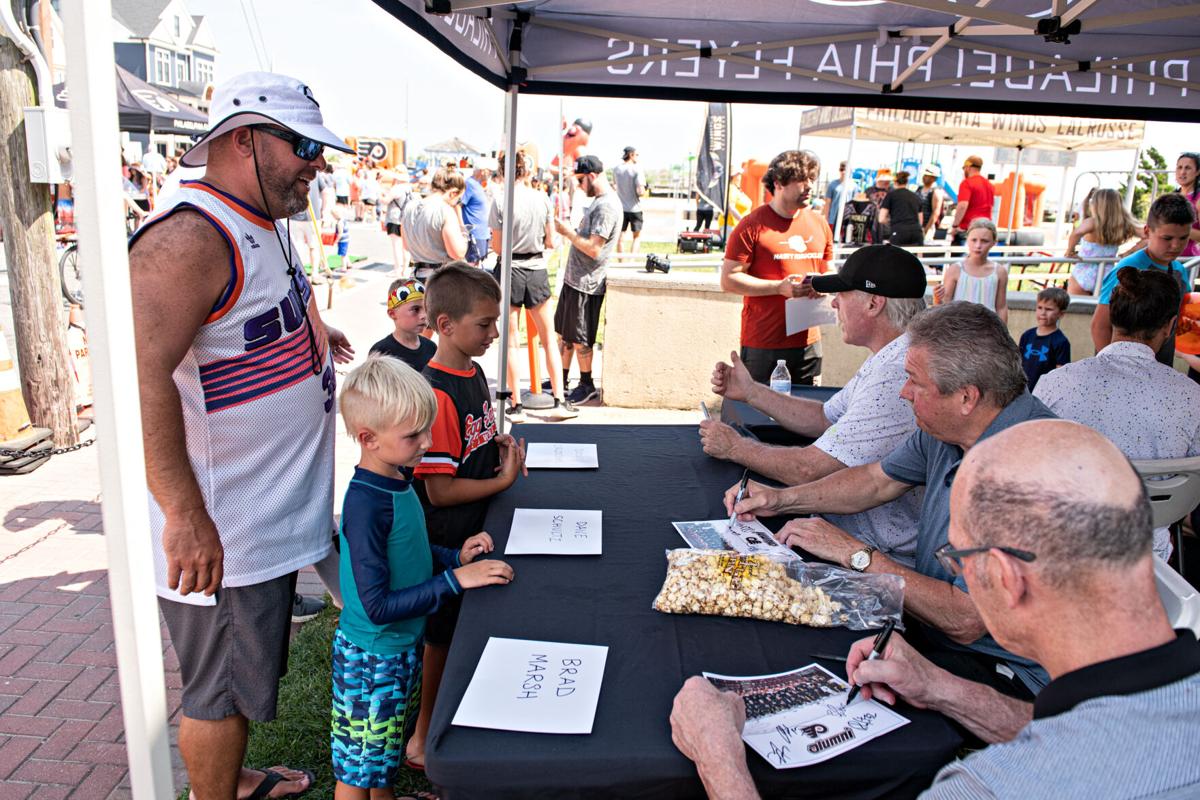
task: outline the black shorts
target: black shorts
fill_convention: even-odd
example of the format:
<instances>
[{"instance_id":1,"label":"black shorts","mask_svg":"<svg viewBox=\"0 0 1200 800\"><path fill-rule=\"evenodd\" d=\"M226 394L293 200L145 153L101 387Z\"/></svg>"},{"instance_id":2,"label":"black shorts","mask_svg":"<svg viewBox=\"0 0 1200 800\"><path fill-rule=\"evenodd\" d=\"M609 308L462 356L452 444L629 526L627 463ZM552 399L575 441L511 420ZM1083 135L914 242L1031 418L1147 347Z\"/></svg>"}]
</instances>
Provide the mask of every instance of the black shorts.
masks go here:
<instances>
[{"instance_id":1,"label":"black shorts","mask_svg":"<svg viewBox=\"0 0 1200 800\"><path fill-rule=\"evenodd\" d=\"M822 361L822 342L818 341L802 348L765 349L741 346L740 356L751 376L756 382L768 384L779 359L784 359L794 384L813 385L815 377L820 376Z\"/></svg>"},{"instance_id":2,"label":"black shorts","mask_svg":"<svg viewBox=\"0 0 1200 800\"><path fill-rule=\"evenodd\" d=\"M630 228L635 233L640 233L643 226L643 212L631 212L627 211L623 213L622 232Z\"/></svg>"},{"instance_id":3,"label":"black shorts","mask_svg":"<svg viewBox=\"0 0 1200 800\"><path fill-rule=\"evenodd\" d=\"M395 223L386 223L386 231L389 236L402 236L402 225Z\"/></svg>"},{"instance_id":4,"label":"black shorts","mask_svg":"<svg viewBox=\"0 0 1200 800\"><path fill-rule=\"evenodd\" d=\"M336 202L343 204L349 204L349 196L345 195L336 195Z\"/></svg>"},{"instance_id":5,"label":"black shorts","mask_svg":"<svg viewBox=\"0 0 1200 800\"><path fill-rule=\"evenodd\" d=\"M514 261L512 265L511 280L510 303L512 307L523 307L529 309L539 306L551 297L551 291L549 283L548 272L546 268L528 269L518 265L522 262ZM493 276L497 282L501 283L501 265L497 264L493 271ZM540 258L535 263L545 263Z\"/></svg>"},{"instance_id":6,"label":"black shorts","mask_svg":"<svg viewBox=\"0 0 1200 800\"><path fill-rule=\"evenodd\" d=\"M364 199L362 201L364 205L374 207L377 203L377 201L373 199Z\"/></svg>"},{"instance_id":7,"label":"black shorts","mask_svg":"<svg viewBox=\"0 0 1200 800\"><path fill-rule=\"evenodd\" d=\"M597 337L601 307L604 299L604 294L588 295L564 284L557 301L554 322L556 333L567 343L593 346Z\"/></svg>"},{"instance_id":8,"label":"black shorts","mask_svg":"<svg viewBox=\"0 0 1200 800\"><path fill-rule=\"evenodd\" d=\"M286 672L293 597L296 583L296 572L258 584L218 590L216 606L197 606L159 598L159 604L179 660L182 680L182 709L185 716L199 720L219 720L238 714L256 722L275 720L279 681Z\"/></svg>"}]
</instances>

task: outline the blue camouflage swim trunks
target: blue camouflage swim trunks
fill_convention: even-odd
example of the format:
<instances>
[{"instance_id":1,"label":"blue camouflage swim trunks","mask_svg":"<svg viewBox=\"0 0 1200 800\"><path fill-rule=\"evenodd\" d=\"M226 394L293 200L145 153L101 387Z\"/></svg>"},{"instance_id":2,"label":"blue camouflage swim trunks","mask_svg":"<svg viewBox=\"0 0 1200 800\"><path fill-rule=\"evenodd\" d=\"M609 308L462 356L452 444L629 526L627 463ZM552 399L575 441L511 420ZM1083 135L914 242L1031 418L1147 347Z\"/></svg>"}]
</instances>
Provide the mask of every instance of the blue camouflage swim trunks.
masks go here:
<instances>
[{"instance_id":1,"label":"blue camouflage swim trunks","mask_svg":"<svg viewBox=\"0 0 1200 800\"><path fill-rule=\"evenodd\" d=\"M363 650L346 639L339 628L335 634L332 651L332 690L331 745L333 770L336 780L348 785L363 788L382 788L391 787L404 756L405 744L415 725L420 704L420 689L422 670L422 643L397 655L380 655Z\"/></svg>"}]
</instances>

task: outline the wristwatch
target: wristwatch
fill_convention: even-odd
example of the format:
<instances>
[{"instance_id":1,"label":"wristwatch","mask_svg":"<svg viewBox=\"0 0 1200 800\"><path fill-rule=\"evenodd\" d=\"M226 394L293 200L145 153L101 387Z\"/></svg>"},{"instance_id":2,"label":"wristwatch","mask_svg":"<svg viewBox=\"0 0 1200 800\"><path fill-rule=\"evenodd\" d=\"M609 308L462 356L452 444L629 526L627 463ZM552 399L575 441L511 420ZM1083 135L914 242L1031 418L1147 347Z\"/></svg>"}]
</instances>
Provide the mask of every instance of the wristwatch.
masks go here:
<instances>
[{"instance_id":1,"label":"wristwatch","mask_svg":"<svg viewBox=\"0 0 1200 800\"><path fill-rule=\"evenodd\" d=\"M869 566L876 548L868 546L852 553L849 559L849 566L854 570L860 572L864 572Z\"/></svg>"}]
</instances>

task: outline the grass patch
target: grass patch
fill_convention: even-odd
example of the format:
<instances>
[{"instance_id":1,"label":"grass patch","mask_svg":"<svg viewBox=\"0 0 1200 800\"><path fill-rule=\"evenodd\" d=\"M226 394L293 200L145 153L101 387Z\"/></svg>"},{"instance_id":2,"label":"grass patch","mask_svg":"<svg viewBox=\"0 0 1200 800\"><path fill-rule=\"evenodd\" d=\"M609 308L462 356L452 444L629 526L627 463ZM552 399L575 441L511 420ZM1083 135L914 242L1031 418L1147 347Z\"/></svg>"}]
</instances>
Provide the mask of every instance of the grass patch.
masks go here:
<instances>
[{"instance_id":1,"label":"grass patch","mask_svg":"<svg viewBox=\"0 0 1200 800\"><path fill-rule=\"evenodd\" d=\"M319 800L333 797L334 789L330 745L331 683L331 647L339 613L326 596L327 608L319 616L303 625L290 644L288 671L280 685L277 719L270 723L251 723L245 764L250 767L267 767L279 764L310 770L316 779L312 789L306 796ZM402 766L397 774L396 795L414 791L431 791L431 786L424 775ZM186 800L189 790L185 787L178 800Z\"/></svg>"}]
</instances>

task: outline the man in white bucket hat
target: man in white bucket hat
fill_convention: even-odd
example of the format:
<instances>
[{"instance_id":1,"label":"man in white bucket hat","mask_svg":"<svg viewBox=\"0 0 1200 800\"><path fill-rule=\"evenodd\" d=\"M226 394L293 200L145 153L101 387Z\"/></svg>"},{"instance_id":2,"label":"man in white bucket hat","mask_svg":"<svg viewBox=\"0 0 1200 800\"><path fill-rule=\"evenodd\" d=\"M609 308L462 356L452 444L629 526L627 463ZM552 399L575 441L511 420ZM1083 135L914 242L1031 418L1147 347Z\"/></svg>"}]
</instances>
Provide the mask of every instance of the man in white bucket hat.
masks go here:
<instances>
[{"instance_id":1,"label":"man in white bucket hat","mask_svg":"<svg viewBox=\"0 0 1200 800\"><path fill-rule=\"evenodd\" d=\"M145 452L160 606L180 661L183 685L179 744L196 800L298 796L311 786L312 773L279 767L263 770L243 769L248 721L274 719L279 679L284 674L296 571L331 554L335 363L348 361L352 351L344 335L321 321L302 263L281 221L307 207L308 186L325 166L324 148L350 149L324 125L320 109L309 88L294 78L262 72L239 75L216 89L210 114L212 128L181 158L184 166L205 166L204 177L186 181L129 242Z\"/></svg>"}]
</instances>

